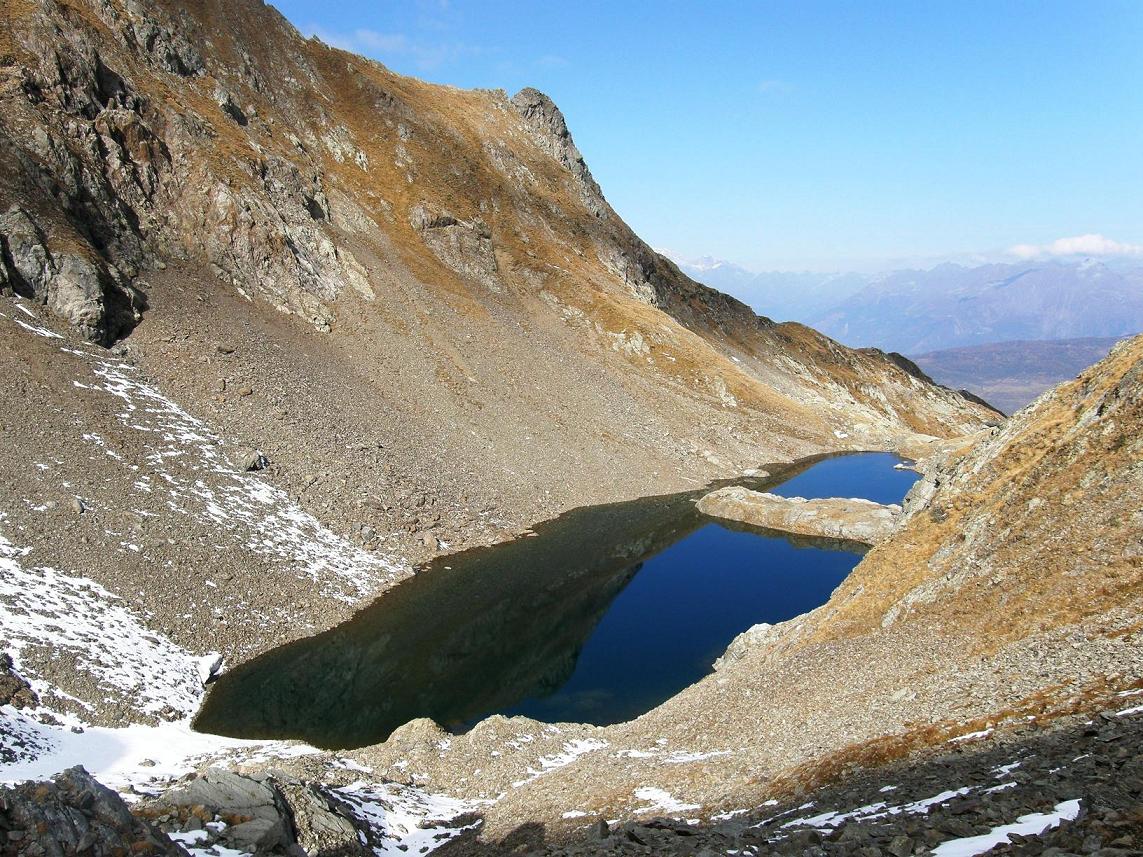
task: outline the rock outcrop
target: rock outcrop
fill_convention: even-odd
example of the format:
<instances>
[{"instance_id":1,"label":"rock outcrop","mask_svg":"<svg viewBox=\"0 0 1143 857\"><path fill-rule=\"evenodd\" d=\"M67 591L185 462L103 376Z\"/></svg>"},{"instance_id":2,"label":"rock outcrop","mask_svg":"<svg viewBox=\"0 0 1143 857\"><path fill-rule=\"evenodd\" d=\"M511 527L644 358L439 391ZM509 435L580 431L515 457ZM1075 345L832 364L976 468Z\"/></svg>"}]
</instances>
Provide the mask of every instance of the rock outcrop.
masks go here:
<instances>
[{"instance_id":1,"label":"rock outcrop","mask_svg":"<svg viewBox=\"0 0 1143 857\"><path fill-rule=\"evenodd\" d=\"M371 834L368 827L359 835L359 823L349 811L315 785L282 774L247 776L219 768L209 768L200 775L142 804L138 811L141 816L161 819L172 832L199 831L198 847L205 848L218 844L253 854L364 855L374 853L365 846Z\"/></svg>"},{"instance_id":2,"label":"rock outcrop","mask_svg":"<svg viewBox=\"0 0 1143 857\"><path fill-rule=\"evenodd\" d=\"M37 706L39 701L34 691L26 680L14 671L12 659L7 653L0 653L0 706L11 705L16 708L33 708Z\"/></svg>"},{"instance_id":3,"label":"rock outcrop","mask_svg":"<svg viewBox=\"0 0 1143 857\"><path fill-rule=\"evenodd\" d=\"M153 825L135 816L117 793L99 783L80 766L63 772L46 783L30 783L11 788L0 787L0 852L15 857L50 855L87 855L98 857L131 854L162 855L166 857L179 857L186 853Z\"/></svg>"},{"instance_id":4,"label":"rock outcrop","mask_svg":"<svg viewBox=\"0 0 1143 857\"><path fill-rule=\"evenodd\" d=\"M89 250L67 247L64 243L51 240L31 216L21 206L15 205L0 217L0 293L7 292L27 297L45 305L72 325L84 337L100 344L109 344L127 332L139 321L145 301L139 290L127 282L116 267Z\"/></svg>"},{"instance_id":5,"label":"rock outcrop","mask_svg":"<svg viewBox=\"0 0 1143 857\"><path fill-rule=\"evenodd\" d=\"M714 491L701 498L696 507L705 514L738 521L760 527L801 535L854 541L872 545L884 540L892 533L901 513L901 506L886 505L863 499L807 499L799 497L786 498L773 494L754 491L738 486L732 486Z\"/></svg>"}]
</instances>

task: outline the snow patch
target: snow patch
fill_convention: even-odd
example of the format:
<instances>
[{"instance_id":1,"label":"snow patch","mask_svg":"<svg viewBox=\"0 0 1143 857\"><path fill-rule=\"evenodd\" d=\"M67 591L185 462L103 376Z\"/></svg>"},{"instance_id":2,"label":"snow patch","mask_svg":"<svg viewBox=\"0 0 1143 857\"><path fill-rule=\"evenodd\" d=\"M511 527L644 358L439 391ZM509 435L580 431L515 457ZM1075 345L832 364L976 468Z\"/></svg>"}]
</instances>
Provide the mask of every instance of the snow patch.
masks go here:
<instances>
[{"instance_id":1,"label":"snow patch","mask_svg":"<svg viewBox=\"0 0 1143 857\"><path fill-rule=\"evenodd\" d=\"M711 815L711 820L716 821L725 821L747 813L749 809L741 808Z\"/></svg>"},{"instance_id":2,"label":"snow patch","mask_svg":"<svg viewBox=\"0 0 1143 857\"><path fill-rule=\"evenodd\" d=\"M218 844L211 846L205 841L208 835L205 830L194 831L172 832L168 834L170 838L180 844L194 857L235 857L248 857L247 853Z\"/></svg>"},{"instance_id":3,"label":"snow patch","mask_svg":"<svg viewBox=\"0 0 1143 857\"><path fill-rule=\"evenodd\" d=\"M199 762L229 752L251 749L265 749L267 742L233 739L193 732L189 719L152 726L136 725L120 728L82 726L73 718L65 718L65 727L41 724L23 711L7 707L0 709L2 731L37 742L35 758L0 765L0 782L13 783L29 780L44 780L70 767L81 764L102 783L112 788L122 789L131 784L137 785L173 779L195 770ZM82 729L78 733L67 727Z\"/></svg>"},{"instance_id":4,"label":"snow patch","mask_svg":"<svg viewBox=\"0 0 1143 857\"><path fill-rule=\"evenodd\" d=\"M987 729L968 733L949 739L948 743L957 743L975 740L984 738L990 735L994 729L988 727Z\"/></svg>"},{"instance_id":5,"label":"snow patch","mask_svg":"<svg viewBox=\"0 0 1143 857\"><path fill-rule=\"evenodd\" d=\"M31 647L50 647L55 654L71 658L79 669L91 676L94 686L125 696L136 710L148 715L189 715L196 707L202 691L190 653L150 628L117 597L93 580L42 566L25 567L21 560L31 549L15 547L0 533L0 600L5 605L0 614L0 637L22 673L41 697L59 693L24 663L23 654Z\"/></svg>"},{"instance_id":6,"label":"snow patch","mask_svg":"<svg viewBox=\"0 0 1143 857\"><path fill-rule=\"evenodd\" d=\"M561 753L550 757L543 757L539 759L540 767L539 771L529 766L527 770L528 777L512 783L512 788L518 788L536 779L546 773L566 766L572 763L581 756L603 749L609 746L607 742L595 739L578 739L564 743ZM530 741L533 736L526 736Z\"/></svg>"},{"instance_id":7,"label":"snow patch","mask_svg":"<svg viewBox=\"0 0 1143 857\"><path fill-rule=\"evenodd\" d=\"M15 323L29 332L46 338L63 339L64 337L48 329L35 325L29 324L17 318L11 318Z\"/></svg>"},{"instance_id":8,"label":"snow patch","mask_svg":"<svg viewBox=\"0 0 1143 857\"><path fill-rule=\"evenodd\" d=\"M635 789L634 796L639 799L650 803L651 805L634 810L636 814L642 814L654 811L658 811L668 814L674 814L701 809L701 804L689 804L679 801L666 791L659 788L646 786Z\"/></svg>"},{"instance_id":9,"label":"snow patch","mask_svg":"<svg viewBox=\"0 0 1143 857\"><path fill-rule=\"evenodd\" d=\"M821 830L833 829L851 820L863 822L900 814L927 814L931 807L969 793L972 789L968 786L953 790L947 790L931 797L899 805L890 805L884 802L879 802L860 807L846 812L830 811L813 816L793 819L782 824L782 828L801 827L810 827Z\"/></svg>"},{"instance_id":10,"label":"snow patch","mask_svg":"<svg viewBox=\"0 0 1143 857\"><path fill-rule=\"evenodd\" d=\"M615 756L621 758L647 759L660 758L665 764L680 764L691 763L733 754L733 750L723 750L704 752L673 751L664 755L664 751L658 750L651 751L634 749L616 751Z\"/></svg>"},{"instance_id":11,"label":"snow patch","mask_svg":"<svg viewBox=\"0 0 1143 857\"><path fill-rule=\"evenodd\" d=\"M146 464L153 477L141 491L164 490L172 513L191 515L237 537L250 551L286 562L319 585L325 595L349 602L377 591L381 584L408 575L408 566L393 558L384 558L354 546L297 506L285 492L234 465L225 454L223 441L207 426L139 377L136 369L120 361L91 357L92 369L99 382L93 387L122 401L118 419L123 426L148 435ZM201 474L210 474L213 486L204 482Z\"/></svg>"},{"instance_id":12,"label":"snow patch","mask_svg":"<svg viewBox=\"0 0 1143 857\"><path fill-rule=\"evenodd\" d=\"M667 756L663 761L669 764L677 764L690 763L728 755L731 755L733 751L729 750L718 750L720 751L700 752L690 752L676 751Z\"/></svg>"},{"instance_id":13,"label":"snow patch","mask_svg":"<svg viewBox=\"0 0 1143 857\"><path fill-rule=\"evenodd\" d=\"M377 784L355 783L344 788L331 790L335 796L345 803L355 817L384 839L380 845L374 844L374 853L378 855L422 854L434 850L446 841L477 826L480 821L461 827L450 826L453 819L472 812L480 806L479 802L461 800L438 794L430 794L418 789L391 784Z\"/></svg>"},{"instance_id":14,"label":"snow patch","mask_svg":"<svg viewBox=\"0 0 1143 857\"><path fill-rule=\"evenodd\" d=\"M1071 821L1078 817L1080 809L1080 799L1074 799L1058 803L1050 813L1035 813L1021 816L1013 823L996 827L985 834L946 841L938 846L932 853L934 857L971 857L983 853L1000 844L1007 842L1009 834L1017 834L1023 836L1035 836L1057 827L1064 821Z\"/></svg>"},{"instance_id":15,"label":"snow patch","mask_svg":"<svg viewBox=\"0 0 1143 857\"><path fill-rule=\"evenodd\" d=\"M215 651L201 657L196 660L196 666L197 674L201 684L205 686L210 681L221 674L223 670L224 660L223 655Z\"/></svg>"}]
</instances>

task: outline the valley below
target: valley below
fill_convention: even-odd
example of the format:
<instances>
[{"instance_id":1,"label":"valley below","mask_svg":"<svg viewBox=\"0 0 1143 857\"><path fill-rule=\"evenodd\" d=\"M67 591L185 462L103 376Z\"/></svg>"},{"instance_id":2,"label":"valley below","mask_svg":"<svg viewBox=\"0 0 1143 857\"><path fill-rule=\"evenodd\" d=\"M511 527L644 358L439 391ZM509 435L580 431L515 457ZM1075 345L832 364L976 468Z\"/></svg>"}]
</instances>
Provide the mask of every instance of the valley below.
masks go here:
<instances>
[{"instance_id":1,"label":"valley below","mask_svg":"<svg viewBox=\"0 0 1143 857\"><path fill-rule=\"evenodd\" d=\"M1090 365L1104 358L1120 338L1082 338L1075 339L1004 342L938 351L918 355L914 358L918 365L937 382L955 389L967 389L1009 415L1027 405L1039 395L1059 383L1073 378Z\"/></svg>"}]
</instances>

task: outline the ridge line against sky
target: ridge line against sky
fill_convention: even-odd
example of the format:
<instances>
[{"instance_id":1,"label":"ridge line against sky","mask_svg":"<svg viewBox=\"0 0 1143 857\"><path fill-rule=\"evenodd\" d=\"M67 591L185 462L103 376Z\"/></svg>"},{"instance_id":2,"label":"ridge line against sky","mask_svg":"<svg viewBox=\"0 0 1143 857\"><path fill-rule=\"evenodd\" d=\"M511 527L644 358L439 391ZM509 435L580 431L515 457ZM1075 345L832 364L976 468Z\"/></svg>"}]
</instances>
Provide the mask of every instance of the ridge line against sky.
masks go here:
<instances>
[{"instance_id":1,"label":"ridge line against sky","mask_svg":"<svg viewBox=\"0 0 1143 857\"><path fill-rule=\"evenodd\" d=\"M612 205L646 240L692 258L711 254L756 270L872 270L953 259L981 261L1067 255L1083 244L1086 255L1138 255L1143 249L1143 161L1134 154L1143 131L1143 4L1128 0L943 4L798 2L697 4L583 2L572 15L559 5L433 0L396 3L277 0L274 4L305 34L378 60L397 72L455 86L518 89L531 85L549 93L564 112L580 149Z\"/></svg>"}]
</instances>

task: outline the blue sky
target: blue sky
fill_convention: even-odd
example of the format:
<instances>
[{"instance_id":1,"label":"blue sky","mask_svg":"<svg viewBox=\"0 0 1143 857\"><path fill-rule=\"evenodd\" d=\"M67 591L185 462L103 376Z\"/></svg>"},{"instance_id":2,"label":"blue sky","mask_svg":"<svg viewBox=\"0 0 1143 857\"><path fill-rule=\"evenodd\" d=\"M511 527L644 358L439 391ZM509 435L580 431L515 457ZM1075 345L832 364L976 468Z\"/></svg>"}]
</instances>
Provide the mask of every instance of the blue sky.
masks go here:
<instances>
[{"instance_id":1,"label":"blue sky","mask_svg":"<svg viewBox=\"0 0 1143 857\"><path fill-rule=\"evenodd\" d=\"M1018 244L1023 255L1047 254L1058 240L1089 235L1078 246L1143 256L1143 2L795 2L722 3L644 2L509 3L492 0L411 0L407 2L280 0L274 4L303 32L380 60L395 71L457 86L517 89L530 84L550 94L564 112L579 146L612 205L649 243L687 256L714 255L757 269L865 269L979 256L1001 257Z\"/></svg>"}]
</instances>

